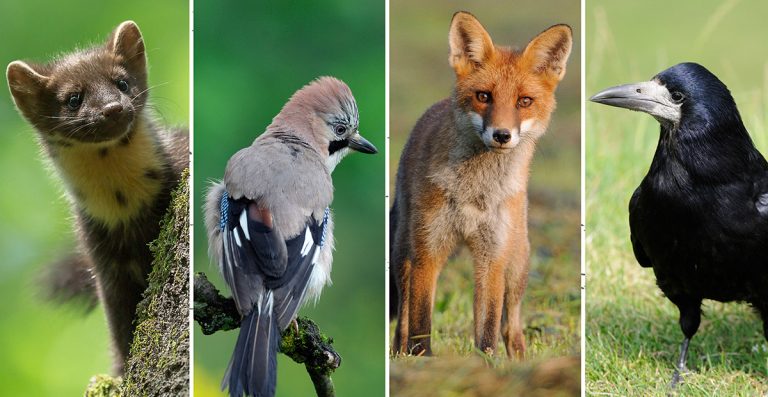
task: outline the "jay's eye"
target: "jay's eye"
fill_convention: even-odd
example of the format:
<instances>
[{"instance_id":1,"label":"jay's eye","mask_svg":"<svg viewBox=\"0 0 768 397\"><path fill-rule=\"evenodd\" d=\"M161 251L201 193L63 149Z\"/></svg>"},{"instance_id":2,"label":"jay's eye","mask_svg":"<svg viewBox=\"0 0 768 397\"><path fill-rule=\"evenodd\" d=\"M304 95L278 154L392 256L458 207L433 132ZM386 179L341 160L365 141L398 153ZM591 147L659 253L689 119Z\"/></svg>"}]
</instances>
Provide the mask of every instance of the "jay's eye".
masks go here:
<instances>
[{"instance_id":1,"label":"jay's eye","mask_svg":"<svg viewBox=\"0 0 768 397\"><path fill-rule=\"evenodd\" d=\"M334 128L335 133L338 135L342 135L347 131L347 127L343 125L336 125Z\"/></svg>"},{"instance_id":2,"label":"jay's eye","mask_svg":"<svg viewBox=\"0 0 768 397\"><path fill-rule=\"evenodd\" d=\"M117 82L117 86L119 90L123 92L127 92L129 87L128 88L128 83L124 80L120 80Z\"/></svg>"},{"instance_id":3,"label":"jay's eye","mask_svg":"<svg viewBox=\"0 0 768 397\"><path fill-rule=\"evenodd\" d=\"M69 98L67 103L68 107L72 110L77 110L80 106L82 103L82 98L81 94L77 93L73 94L71 94Z\"/></svg>"}]
</instances>

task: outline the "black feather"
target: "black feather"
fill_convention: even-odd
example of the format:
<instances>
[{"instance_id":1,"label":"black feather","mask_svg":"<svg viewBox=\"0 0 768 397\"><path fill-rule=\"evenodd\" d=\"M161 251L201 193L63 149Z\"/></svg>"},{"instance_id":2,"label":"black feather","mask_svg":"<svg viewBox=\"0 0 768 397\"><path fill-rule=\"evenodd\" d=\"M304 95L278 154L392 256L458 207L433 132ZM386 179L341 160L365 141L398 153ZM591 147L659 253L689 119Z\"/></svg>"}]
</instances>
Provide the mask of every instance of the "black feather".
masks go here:
<instances>
[{"instance_id":1,"label":"black feather","mask_svg":"<svg viewBox=\"0 0 768 397\"><path fill-rule=\"evenodd\" d=\"M314 266L313 260L322 243L325 220L317 220L310 215L301 233L289 239L284 239L280 231L250 217L248 210L253 201L245 198L236 200L228 196L222 200L222 228L223 245L222 271L225 281L229 286L238 309L243 318L237 343L226 374L222 383L222 388L228 388L231 397L251 396L266 397L274 395L276 382L276 356L280 334L295 317L305 298L306 291Z\"/></svg>"},{"instance_id":2,"label":"black feather","mask_svg":"<svg viewBox=\"0 0 768 397\"><path fill-rule=\"evenodd\" d=\"M348 147L349 143L348 139L344 139L340 140L335 140L330 142L328 150L329 150L329 155L331 155L340 150L346 147Z\"/></svg>"},{"instance_id":3,"label":"black feather","mask_svg":"<svg viewBox=\"0 0 768 397\"><path fill-rule=\"evenodd\" d=\"M702 299L750 302L762 315L765 331L768 339L768 219L761 210L768 204L768 164L755 147L743 123L734 101L725 85L701 65L687 63L675 66L654 77L671 92L679 92L685 95L679 125L662 124L658 144L650 169L633 195L629 207L631 241L637 261L644 267L652 266L659 286L664 293L680 310L680 325L687 342L696 332L700 323ZM685 348L679 362L685 362Z\"/></svg>"},{"instance_id":4,"label":"black feather","mask_svg":"<svg viewBox=\"0 0 768 397\"><path fill-rule=\"evenodd\" d=\"M274 396L276 387L277 350L280 338L280 331L277 323L272 315L265 315L267 310L273 310L267 306L268 302L264 301L260 310L254 310L242 320L240 330L233 354L222 382L222 389L227 387L230 395L240 397L244 394L247 396L262 397Z\"/></svg>"}]
</instances>

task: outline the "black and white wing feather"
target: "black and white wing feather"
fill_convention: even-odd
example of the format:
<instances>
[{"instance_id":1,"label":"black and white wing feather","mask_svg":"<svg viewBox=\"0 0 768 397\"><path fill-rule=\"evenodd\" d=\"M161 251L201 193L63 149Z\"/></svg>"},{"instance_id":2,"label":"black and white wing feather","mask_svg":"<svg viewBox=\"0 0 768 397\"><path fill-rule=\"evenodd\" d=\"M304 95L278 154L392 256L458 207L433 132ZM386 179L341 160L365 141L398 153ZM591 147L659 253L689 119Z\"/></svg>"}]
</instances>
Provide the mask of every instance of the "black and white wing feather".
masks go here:
<instances>
[{"instance_id":1,"label":"black and white wing feather","mask_svg":"<svg viewBox=\"0 0 768 397\"><path fill-rule=\"evenodd\" d=\"M231 290L237 307L243 318L237 344L222 386L228 386L231 396L248 395L269 396L274 395L277 345L281 333L295 317L305 297L308 283L324 241L324 237L329 209L320 221L309 215L301 232L296 236L287 239L276 229L269 227L252 216L256 203L248 198L234 199L225 192L221 198L221 210L220 225L223 245L221 263L222 273Z\"/></svg>"}]
</instances>

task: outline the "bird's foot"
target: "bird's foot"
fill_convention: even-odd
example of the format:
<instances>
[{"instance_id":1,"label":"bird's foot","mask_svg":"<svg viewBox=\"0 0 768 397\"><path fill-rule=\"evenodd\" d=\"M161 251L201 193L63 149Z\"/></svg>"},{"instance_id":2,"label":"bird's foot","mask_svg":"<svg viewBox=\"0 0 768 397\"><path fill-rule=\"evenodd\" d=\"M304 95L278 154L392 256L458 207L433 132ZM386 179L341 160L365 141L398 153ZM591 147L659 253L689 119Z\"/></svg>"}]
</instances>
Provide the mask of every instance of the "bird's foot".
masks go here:
<instances>
[{"instance_id":1,"label":"bird's foot","mask_svg":"<svg viewBox=\"0 0 768 397\"><path fill-rule=\"evenodd\" d=\"M689 372L686 365L688 350L690 341L690 337L686 336L681 344L680 353L675 370L670 385L671 391L674 391L678 384L679 384L683 381L682 374Z\"/></svg>"},{"instance_id":2,"label":"bird's foot","mask_svg":"<svg viewBox=\"0 0 768 397\"><path fill-rule=\"evenodd\" d=\"M683 380L683 375L686 374L690 373L690 372L686 366L682 366L675 369L672 379L670 383L670 389L675 390L678 385L685 382Z\"/></svg>"},{"instance_id":3,"label":"bird's foot","mask_svg":"<svg viewBox=\"0 0 768 397\"><path fill-rule=\"evenodd\" d=\"M326 364L330 366L331 368L336 369L340 366L341 362L341 357L334 351L326 350L324 353L326 357L327 361Z\"/></svg>"}]
</instances>

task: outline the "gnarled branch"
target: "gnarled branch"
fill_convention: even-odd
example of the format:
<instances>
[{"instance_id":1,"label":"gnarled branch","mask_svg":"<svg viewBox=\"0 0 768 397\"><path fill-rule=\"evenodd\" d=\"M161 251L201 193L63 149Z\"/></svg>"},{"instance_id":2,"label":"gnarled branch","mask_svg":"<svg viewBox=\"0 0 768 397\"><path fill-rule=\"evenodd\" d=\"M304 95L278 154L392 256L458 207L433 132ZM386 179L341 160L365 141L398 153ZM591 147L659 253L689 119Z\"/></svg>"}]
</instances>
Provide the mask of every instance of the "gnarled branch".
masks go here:
<instances>
[{"instance_id":1,"label":"gnarled branch","mask_svg":"<svg viewBox=\"0 0 768 397\"><path fill-rule=\"evenodd\" d=\"M295 326L289 326L282 334L280 345L280 351L296 362L304 364L317 393L318 397L334 397L335 393L330 374L340 366L341 358L332 346L333 340L320 332L316 324L308 318L298 317ZM221 330L231 330L239 327L241 320L240 316L236 309L233 299L223 297L216 288L207 278L204 273L196 273L194 279L194 319L201 327L203 333L209 335Z\"/></svg>"}]
</instances>

